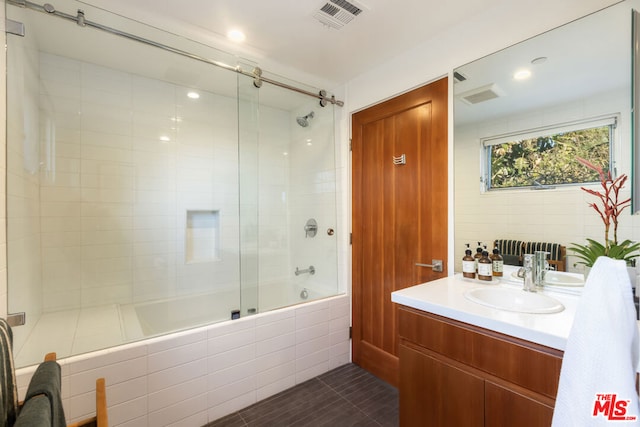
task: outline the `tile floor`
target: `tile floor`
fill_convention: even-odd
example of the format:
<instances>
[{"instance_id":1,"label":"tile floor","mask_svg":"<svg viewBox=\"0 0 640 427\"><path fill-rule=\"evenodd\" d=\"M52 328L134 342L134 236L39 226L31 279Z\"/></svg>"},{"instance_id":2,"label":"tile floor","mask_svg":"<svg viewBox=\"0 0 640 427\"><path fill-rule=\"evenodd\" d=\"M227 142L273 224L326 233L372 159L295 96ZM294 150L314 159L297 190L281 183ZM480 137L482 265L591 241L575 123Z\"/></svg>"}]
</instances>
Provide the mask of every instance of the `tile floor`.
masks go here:
<instances>
[{"instance_id":1,"label":"tile floor","mask_svg":"<svg viewBox=\"0 0 640 427\"><path fill-rule=\"evenodd\" d=\"M399 425L398 418L398 394L396 389L354 364L347 364L312 379L232 414L208 424L203 427L242 427L293 426L300 427L341 426L394 427Z\"/></svg>"}]
</instances>

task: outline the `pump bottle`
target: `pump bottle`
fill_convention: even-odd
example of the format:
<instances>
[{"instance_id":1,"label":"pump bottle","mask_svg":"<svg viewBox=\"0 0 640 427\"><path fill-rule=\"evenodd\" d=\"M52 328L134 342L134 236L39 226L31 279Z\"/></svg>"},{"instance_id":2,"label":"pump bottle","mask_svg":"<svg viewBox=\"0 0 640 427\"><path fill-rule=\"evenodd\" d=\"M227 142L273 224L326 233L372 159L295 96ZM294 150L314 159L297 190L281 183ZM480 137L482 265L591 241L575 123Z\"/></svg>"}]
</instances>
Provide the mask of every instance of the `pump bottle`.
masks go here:
<instances>
[{"instance_id":1,"label":"pump bottle","mask_svg":"<svg viewBox=\"0 0 640 427\"><path fill-rule=\"evenodd\" d=\"M466 244L467 247L465 251L465 255L462 259L462 263L463 277L468 278L474 279L476 275L476 269L475 260L473 256L472 257L472 252L469 244Z\"/></svg>"},{"instance_id":2,"label":"pump bottle","mask_svg":"<svg viewBox=\"0 0 640 427\"><path fill-rule=\"evenodd\" d=\"M478 246L476 249L476 255L475 253L474 258L475 270L477 274L478 268L478 262L482 257L483 248L482 247L481 242L478 242Z\"/></svg>"},{"instance_id":3,"label":"pump bottle","mask_svg":"<svg viewBox=\"0 0 640 427\"><path fill-rule=\"evenodd\" d=\"M488 255L488 251L484 250L482 253L482 257L478 260L478 279L485 281L491 281L493 273L492 268L492 262Z\"/></svg>"},{"instance_id":4,"label":"pump bottle","mask_svg":"<svg viewBox=\"0 0 640 427\"><path fill-rule=\"evenodd\" d=\"M490 258L492 262L492 275L495 277L503 277L503 266L504 265L503 258L501 255L497 246L495 246L492 254Z\"/></svg>"}]
</instances>

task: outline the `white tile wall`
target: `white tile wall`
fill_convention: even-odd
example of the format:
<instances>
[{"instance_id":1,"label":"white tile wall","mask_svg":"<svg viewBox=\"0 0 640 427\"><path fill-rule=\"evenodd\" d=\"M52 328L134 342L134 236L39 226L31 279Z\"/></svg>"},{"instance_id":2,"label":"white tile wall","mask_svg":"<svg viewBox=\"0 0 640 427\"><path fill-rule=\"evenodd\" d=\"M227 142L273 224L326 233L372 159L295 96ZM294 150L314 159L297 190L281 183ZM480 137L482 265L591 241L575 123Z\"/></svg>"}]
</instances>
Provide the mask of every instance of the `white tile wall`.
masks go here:
<instances>
[{"instance_id":1,"label":"white tile wall","mask_svg":"<svg viewBox=\"0 0 640 427\"><path fill-rule=\"evenodd\" d=\"M67 359L61 361L63 380L63 402L68 422L79 420L93 413L95 378L106 377L109 424L114 427L129 426L143 427L178 426L198 427L348 362L350 358L350 342L348 336L350 297L343 295L323 300L209 326ZM19 390L22 397L34 369L26 368L17 371Z\"/></svg>"},{"instance_id":2,"label":"white tile wall","mask_svg":"<svg viewBox=\"0 0 640 427\"><path fill-rule=\"evenodd\" d=\"M9 193L21 197L11 202L11 215L36 212L31 221L41 222L41 227L18 220L12 222L11 229L26 251L41 243L44 257L42 263L45 290L30 294L43 294L44 310L48 311L114 303L125 303L202 290L212 285L211 278L216 278L215 286L225 287L238 282L238 215L237 116L234 99L203 92L197 102L186 98L186 88L50 54L42 53L34 60L24 62L36 65L30 74L17 69L15 76L33 76L34 81L24 81L26 90L36 90L36 105L41 104L41 129L55 129L55 141L51 142L44 131L40 138L40 153L35 155L44 165L39 174L41 189L37 191L37 181L23 179L23 164L30 160L20 145L10 152L16 171L9 183ZM187 209L220 211L222 231L219 240L225 256L215 262L185 266L185 217ZM38 313L19 300L15 304L34 314ZM24 258L37 264L41 261L32 255ZM24 234L40 228L41 234ZM170 141L160 142L160 136L167 136ZM24 269L37 270L23 262Z\"/></svg>"},{"instance_id":3,"label":"white tile wall","mask_svg":"<svg viewBox=\"0 0 640 427\"><path fill-rule=\"evenodd\" d=\"M298 286L316 290L321 293L328 294L337 290L338 284L338 263L325 261L338 260L339 239L347 237L346 228L340 228L338 222L337 173L340 160L336 153L335 132L334 111L332 106L321 108L314 102L308 109L301 108L296 116L306 115L310 110L314 110L314 117L306 129L295 125L292 135L292 143L289 151L290 167L290 204L289 208L290 219L291 265L303 269L313 265L317 271L313 276L304 274L295 278ZM304 227L306 221L312 217L318 224L318 232L314 238L305 238ZM328 228L334 229L335 235L327 235ZM292 115L291 122L296 119Z\"/></svg>"}]
</instances>

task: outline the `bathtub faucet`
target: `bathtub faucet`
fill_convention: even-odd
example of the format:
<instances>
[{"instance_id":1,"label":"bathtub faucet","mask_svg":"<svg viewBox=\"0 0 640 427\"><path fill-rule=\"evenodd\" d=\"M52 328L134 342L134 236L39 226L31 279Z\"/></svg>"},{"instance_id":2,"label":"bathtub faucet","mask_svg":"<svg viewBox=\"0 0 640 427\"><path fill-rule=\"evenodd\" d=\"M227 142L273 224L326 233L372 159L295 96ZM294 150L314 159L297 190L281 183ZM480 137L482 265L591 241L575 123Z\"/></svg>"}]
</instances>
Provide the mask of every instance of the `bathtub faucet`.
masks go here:
<instances>
[{"instance_id":1,"label":"bathtub faucet","mask_svg":"<svg viewBox=\"0 0 640 427\"><path fill-rule=\"evenodd\" d=\"M316 274L315 273L315 269L313 265L312 265L307 269L300 270L298 267L296 267L295 274L297 276L301 274L308 273L312 275Z\"/></svg>"}]
</instances>

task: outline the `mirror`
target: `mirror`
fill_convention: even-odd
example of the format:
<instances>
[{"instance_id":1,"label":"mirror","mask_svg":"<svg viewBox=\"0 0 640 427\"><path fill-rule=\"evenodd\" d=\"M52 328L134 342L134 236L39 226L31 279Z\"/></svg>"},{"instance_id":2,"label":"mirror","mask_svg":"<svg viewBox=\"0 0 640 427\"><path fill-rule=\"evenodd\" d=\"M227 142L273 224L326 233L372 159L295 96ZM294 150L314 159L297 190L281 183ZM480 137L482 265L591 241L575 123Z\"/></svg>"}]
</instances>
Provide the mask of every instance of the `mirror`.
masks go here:
<instances>
[{"instance_id":1,"label":"mirror","mask_svg":"<svg viewBox=\"0 0 640 427\"><path fill-rule=\"evenodd\" d=\"M454 146L455 270L459 272L466 242L474 248L479 240L491 247L494 239L510 239L559 243L565 245L584 242L585 237L604 240L602 220L589 206L593 199L576 185L562 186L542 191L524 189L481 191L481 139L602 116L615 114L618 118L612 151L612 164L617 174L631 174L631 9L640 5L640 0L625 1L455 69L454 74ZM638 240L640 236L640 222L626 210L618 228L618 238ZM530 69L531 77L525 80L514 80L514 73L523 68ZM568 271L580 271L581 266L574 266L575 259L568 257ZM628 182L622 190L629 196L632 187Z\"/></svg>"}]
</instances>

